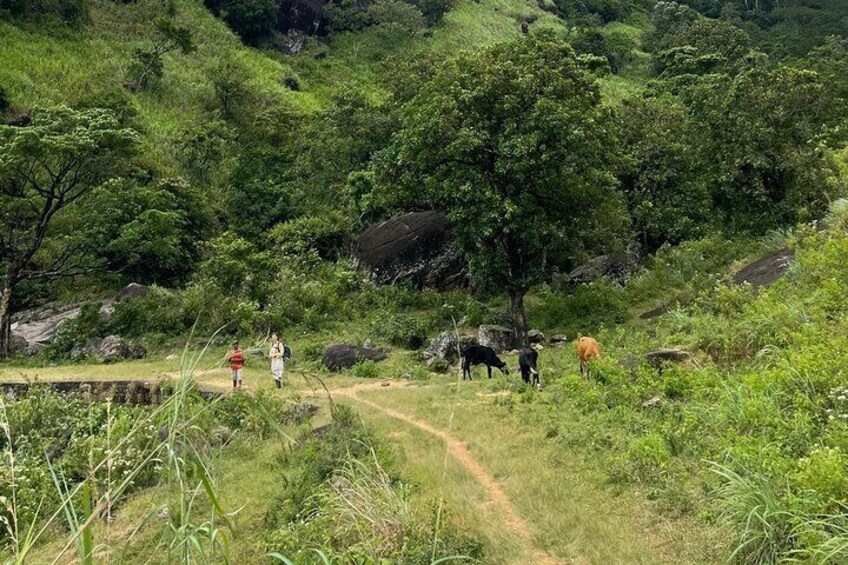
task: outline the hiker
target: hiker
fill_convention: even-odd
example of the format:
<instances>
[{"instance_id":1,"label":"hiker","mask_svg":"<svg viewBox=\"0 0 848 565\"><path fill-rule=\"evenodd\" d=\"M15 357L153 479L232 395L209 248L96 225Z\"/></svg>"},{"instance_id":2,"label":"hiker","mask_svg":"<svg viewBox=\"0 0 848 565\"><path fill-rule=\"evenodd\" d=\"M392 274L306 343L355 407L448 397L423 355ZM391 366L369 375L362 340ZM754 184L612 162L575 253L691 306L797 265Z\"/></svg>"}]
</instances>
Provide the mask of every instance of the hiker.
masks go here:
<instances>
[{"instance_id":1,"label":"hiker","mask_svg":"<svg viewBox=\"0 0 848 565\"><path fill-rule=\"evenodd\" d=\"M242 378L245 361L245 357L244 353L240 347L239 342L235 341L233 345L233 350L229 353L228 358L230 365L232 377L233 389L242 389Z\"/></svg>"},{"instance_id":2,"label":"hiker","mask_svg":"<svg viewBox=\"0 0 848 565\"><path fill-rule=\"evenodd\" d=\"M278 335L275 332L271 337L271 343L269 355L271 362L271 371L276 388L280 390L282 383L282 378L284 374L285 366L285 347L279 339Z\"/></svg>"}]
</instances>

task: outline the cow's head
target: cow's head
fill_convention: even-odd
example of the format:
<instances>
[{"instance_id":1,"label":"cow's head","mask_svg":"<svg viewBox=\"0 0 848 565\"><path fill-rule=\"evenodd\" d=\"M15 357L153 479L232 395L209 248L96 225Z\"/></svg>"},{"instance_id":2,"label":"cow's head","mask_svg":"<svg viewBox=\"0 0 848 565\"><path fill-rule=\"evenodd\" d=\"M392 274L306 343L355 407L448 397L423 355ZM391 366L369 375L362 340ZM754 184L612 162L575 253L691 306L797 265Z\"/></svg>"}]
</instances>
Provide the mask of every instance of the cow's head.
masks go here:
<instances>
[{"instance_id":1,"label":"cow's head","mask_svg":"<svg viewBox=\"0 0 848 565\"><path fill-rule=\"evenodd\" d=\"M509 369L506 364L502 360L498 358L497 361L498 363L497 368L505 375L509 375L510 373Z\"/></svg>"}]
</instances>

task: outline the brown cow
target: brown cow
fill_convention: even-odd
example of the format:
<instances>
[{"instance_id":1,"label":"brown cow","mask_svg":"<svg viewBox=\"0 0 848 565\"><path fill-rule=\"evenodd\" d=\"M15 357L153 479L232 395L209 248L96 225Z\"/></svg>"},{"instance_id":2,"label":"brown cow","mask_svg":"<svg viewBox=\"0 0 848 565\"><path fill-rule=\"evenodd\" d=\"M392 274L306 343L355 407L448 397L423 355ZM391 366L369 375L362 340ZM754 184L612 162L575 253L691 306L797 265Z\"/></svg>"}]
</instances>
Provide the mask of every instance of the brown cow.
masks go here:
<instances>
[{"instance_id":1,"label":"brown cow","mask_svg":"<svg viewBox=\"0 0 848 565\"><path fill-rule=\"evenodd\" d=\"M585 336L578 339L577 344L577 352L580 363L580 372L582 377L584 374L588 377L589 373L588 368L588 360L592 358L596 358L600 359L600 344L592 337Z\"/></svg>"}]
</instances>

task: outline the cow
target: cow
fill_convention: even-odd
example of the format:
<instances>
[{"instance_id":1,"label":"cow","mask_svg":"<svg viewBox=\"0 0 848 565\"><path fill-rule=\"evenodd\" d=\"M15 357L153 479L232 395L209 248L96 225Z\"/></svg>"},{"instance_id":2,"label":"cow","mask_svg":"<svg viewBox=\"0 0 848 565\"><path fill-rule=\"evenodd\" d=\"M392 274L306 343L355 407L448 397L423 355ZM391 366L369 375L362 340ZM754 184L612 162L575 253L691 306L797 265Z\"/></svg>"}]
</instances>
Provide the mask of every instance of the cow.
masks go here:
<instances>
[{"instance_id":1,"label":"cow","mask_svg":"<svg viewBox=\"0 0 848 565\"><path fill-rule=\"evenodd\" d=\"M463 376L464 381L467 374L469 380L473 380L471 370L474 365L486 364L488 372L488 377L492 379L492 367L498 368L503 374L508 375L509 371L505 363L500 359L492 348L486 346L476 345L469 345L463 352L463 360L462 362Z\"/></svg>"},{"instance_id":2,"label":"cow","mask_svg":"<svg viewBox=\"0 0 848 565\"><path fill-rule=\"evenodd\" d=\"M579 359L581 376L585 375L589 377L588 363L589 359L596 358L600 359L600 345L594 338L586 336L578 338L577 345L577 354Z\"/></svg>"},{"instance_id":3,"label":"cow","mask_svg":"<svg viewBox=\"0 0 848 565\"><path fill-rule=\"evenodd\" d=\"M524 348L519 351L519 369L525 384L531 384L531 376L533 385L541 388L539 373L537 365L538 359L538 352L532 348Z\"/></svg>"}]
</instances>

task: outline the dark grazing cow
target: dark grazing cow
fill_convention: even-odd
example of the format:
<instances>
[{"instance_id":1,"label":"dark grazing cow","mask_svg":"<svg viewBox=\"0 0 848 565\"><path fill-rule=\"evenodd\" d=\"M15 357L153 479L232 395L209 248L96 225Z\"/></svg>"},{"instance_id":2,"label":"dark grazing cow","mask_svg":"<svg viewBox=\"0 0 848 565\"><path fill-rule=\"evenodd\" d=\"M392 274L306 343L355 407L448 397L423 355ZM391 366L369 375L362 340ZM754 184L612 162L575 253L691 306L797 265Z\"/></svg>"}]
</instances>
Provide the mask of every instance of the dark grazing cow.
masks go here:
<instances>
[{"instance_id":1,"label":"dark grazing cow","mask_svg":"<svg viewBox=\"0 0 848 565\"><path fill-rule=\"evenodd\" d=\"M500 359L492 348L486 346L476 345L469 345L463 352L463 360L462 365L464 381L467 374L469 380L473 380L471 370L474 365L486 364L488 372L488 377L492 378L492 367L498 368L503 374L508 375L509 371L504 362Z\"/></svg>"},{"instance_id":2,"label":"dark grazing cow","mask_svg":"<svg viewBox=\"0 0 848 565\"><path fill-rule=\"evenodd\" d=\"M531 384L531 376L533 385L541 388L538 367L537 368L538 357L538 353L535 349L529 348L522 348L519 353L519 367L523 381L527 384Z\"/></svg>"}]
</instances>

